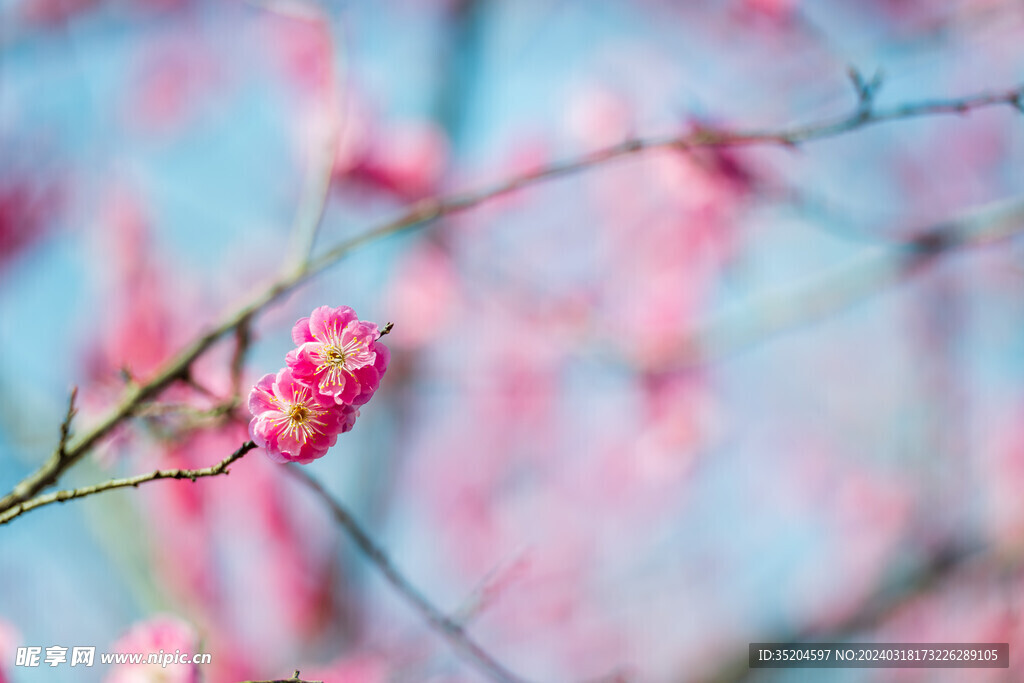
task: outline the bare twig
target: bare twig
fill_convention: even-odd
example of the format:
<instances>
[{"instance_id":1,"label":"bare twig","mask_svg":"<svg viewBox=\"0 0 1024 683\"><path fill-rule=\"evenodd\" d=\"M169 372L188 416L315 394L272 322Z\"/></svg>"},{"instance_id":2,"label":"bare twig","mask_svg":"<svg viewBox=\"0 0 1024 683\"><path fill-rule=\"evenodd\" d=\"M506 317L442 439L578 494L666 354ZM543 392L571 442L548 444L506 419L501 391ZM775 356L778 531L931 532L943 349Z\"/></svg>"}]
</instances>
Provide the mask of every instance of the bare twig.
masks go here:
<instances>
[{"instance_id":1,"label":"bare twig","mask_svg":"<svg viewBox=\"0 0 1024 683\"><path fill-rule=\"evenodd\" d=\"M399 594L425 619L432 629L444 637L460 656L491 680L501 683L524 683L524 679L505 668L467 634L462 626L435 606L397 570L388 556L355 519L351 512L338 501L315 479L299 467L288 467L289 472L315 493L330 509L334 517L364 556L368 559Z\"/></svg>"},{"instance_id":2,"label":"bare twig","mask_svg":"<svg viewBox=\"0 0 1024 683\"><path fill-rule=\"evenodd\" d=\"M267 306L359 247L387 236L409 231L442 217L469 209L487 201L548 180L575 174L618 158L658 149L767 145L788 146L839 135L881 122L952 113L959 114L986 107L1011 106L1020 109L1024 86L1006 91L981 93L961 98L915 102L887 109L871 109L865 116L860 105L846 117L772 131L733 131L705 128L682 135L630 140L568 161L549 164L486 188L441 198L427 199L415 204L403 215L338 244L281 277L247 304L205 332L164 365L146 383L129 385L121 402L77 441L67 445L63 454L59 450L36 471L24 479L0 500L0 514L27 500L58 481L61 475L121 423L132 415L138 406L153 399L173 382L186 376L192 363L211 348L219 339L246 323Z\"/></svg>"},{"instance_id":3,"label":"bare twig","mask_svg":"<svg viewBox=\"0 0 1024 683\"><path fill-rule=\"evenodd\" d=\"M165 479L188 479L194 482L196 479L229 474L228 467L257 446L254 442L248 441L223 460L215 465L199 469L178 469L158 470L145 474L127 478L115 479L89 486L74 489L57 491L52 493L38 496L20 503L0 513L0 525L6 524L15 518L36 508L55 503L60 503L120 488L135 487L148 482Z\"/></svg>"},{"instance_id":4,"label":"bare twig","mask_svg":"<svg viewBox=\"0 0 1024 683\"><path fill-rule=\"evenodd\" d=\"M497 587L505 580L507 572L520 562L521 557L512 562L507 562L494 567L484 575L458 608L452 613L451 618L454 622L464 627L468 626L487 606L497 591Z\"/></svg>"},{"instance_id":5,"label":"bare twig","mask_svg":"<svg viewBox=\"0 0 1024 683\"><path fill-rule=\"evenodd\" d=\"M858 101L858 106L857 115L862 118L869 118L871 115L876 95L881 86L883 77L881 71L877 71L870 81L866 81L857 69L850 67L848 71L848 75L854 88Z\"/></svg>"},{"instance_id":6,"label":"bare twig","mask_svg":"<svg viewBox=\"0 0 1024 683\"><path fill-rule=\"evenodd\" d=\"M57 451L58 457L62 459L67 457L66 452L67 443L70 437L70 429L72 421L77 412L76 403L78 391L78 387L74 386L70 392L67 411L65 417L60 426L60 436Z\"/></svg>"},{"instance_id":7,"label":"bare twig","mask_svg":"<svg viewBox=\"0 0 1024 683\"><path fill-rule=\"evenodd\" d=\"M153 418L171 415L182 415L197 421L220 418L230 413L237 406L238 401L235 397L215 404L208 408L198 408L190 403L170 402L162 402L148 403L139 407L135 413L138 418Z\"/></svg>"}]
</instances>

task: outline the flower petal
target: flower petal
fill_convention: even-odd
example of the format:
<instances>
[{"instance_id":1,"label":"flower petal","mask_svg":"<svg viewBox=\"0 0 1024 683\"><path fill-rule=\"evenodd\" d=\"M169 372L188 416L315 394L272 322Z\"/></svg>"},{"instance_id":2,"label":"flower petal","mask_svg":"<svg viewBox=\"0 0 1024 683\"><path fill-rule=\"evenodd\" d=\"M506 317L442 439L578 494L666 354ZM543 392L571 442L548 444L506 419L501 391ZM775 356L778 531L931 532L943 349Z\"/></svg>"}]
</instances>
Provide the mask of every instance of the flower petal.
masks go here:
<instances>
[{"instance_id":1,"label":"flower petal","mask_svg":"<svg viewBox=\"0 0 1024 683\"><path fill-rule=\"evenodd\" d=\"M313 383L319 362L319 351L322 345L317 342L308 342L289 352L286 357L286 362L293 378L308 383Z\"/></svg>"},{"instance_id":2,"label":"flower petal","mask_svg":"<svg viewBox=\"0 0 1024 683\"><path fill-rule=\"evenodd\" d=\"M267 374L258 381L251 391L248 398L248 408L250 413L255 417L269 411L280 410L280 406L275 403L275 398L273 386L276 376L273 374Z\"/></svg>"},{"instance_id":3,"label":"flower petal","mask_svg":"<svg viewBox=\"0 0 1024 683\"><path fill-rule=\"evenodd\" d=\"M353 405L360 406L368 402L379 386L380 379L380 375L374 366L366 366L356 370L354 373L358 381L359 387L359 393L354 396L350 401Z\"/></svg>"},{"instance_id":4,"label":"flower petal","mask_svg":"<svg viewBox=\"0 0 1024 683\"><path fill-rule=\"evenodd\" d=\"M310 317L304 317L297 321L292 330L292 337L293 341L297 346L307 342L313 341L313 337L310 328Z\"/></svg>"},{"instance_id":5,"label":"flower petal","mask_svg":"<svg viewBox=\"0 0 1024 683\"><path fill-rule=\"evenodd\" d=\"M390 362L391 355L389 348L382 343L376 341L374 345L375 359L374 366L378 373L382 377L386 371Z\"/></svg>"},{"instance_id":6,"label":"flower petal","mask_svg":"<svg viewBox=\"0 0 1024 683\"><path fill-rule=\"evenodd\" d=\"M275 397L283 404L289 404L293 403L297 388L303 385L293 375L290 368L286 367L279 370L273 385ZM281 410L285 410L282 406Z\"/></svg>"},{"instance_id":7,"label":"flower petal","mask_svg":"<svg viewBox=\"0 0 1024 683\"><path fill-rule=\"evenodd\" d=\"M310 317L310 329L313 340L325 343L339 338L343 329L352 321L357 319L354 310L347 306L343 306L333 309L327 306L321 306L314 310Z\"/></svg>"}]
</instances>

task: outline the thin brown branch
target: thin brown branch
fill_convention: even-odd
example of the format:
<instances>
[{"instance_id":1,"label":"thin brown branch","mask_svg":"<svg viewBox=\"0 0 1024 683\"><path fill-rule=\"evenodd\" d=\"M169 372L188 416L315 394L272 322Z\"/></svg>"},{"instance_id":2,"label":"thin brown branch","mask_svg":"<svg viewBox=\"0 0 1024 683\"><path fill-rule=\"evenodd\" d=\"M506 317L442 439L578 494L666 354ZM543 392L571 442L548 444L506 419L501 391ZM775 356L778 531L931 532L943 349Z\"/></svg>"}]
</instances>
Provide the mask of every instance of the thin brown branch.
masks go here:
<instances>
[{"instance_id":1,"label":"thin brown branch","mask_svg":"<svg viewBox=\"0 0 1024 683\"><path fill-rule=\"evenodd\" d=\"M414 608L433 630L443 637L464 660L490 679L499 683L524 683L524 679L507 669L471 638L461 625L432 604L396 567L385 552L358 523L350 511L335 498L315 479L299 467L288 467L289 472L315 493L330 509L335 520L343 529L367 560L371 562L393 588Z\"/></svg>"},{"instance_id":2,"label":"thin brown branch","mask_svg":"<svg viewBox=\"0 0 1024 683\"><path fill-rule=\"evenodd\" d=\"M62 503L67 501L121 488L135 487L148 482L166 479L188 479L194 482L200 478L229 474L229 466L241 458L256 446L254 442L248 441L223 460L212 466L199 469L176 469L158 470L145 474L127 478L114 479L93 485L72 489L59 491L35 497L20 503L0 513L0 525L6 524L15 518L34 509L55 503Z\"/></svg>"},{"instance_id":3,"label":"thin brown branch","mask_svg":"<svg viewBox=\"0 0 1024 683\"><path fill-rule=\"evenodd\" d=\"M925 116L955 113L962 114L975 109L996 106L1009 106L1020 108L1024 92L1023 86L1006 91L981 93L958 99L924 101L881 110L871 108L866 113L860 101L852 113L838 119L772 131L734 131L703 128L684 135L631 139L569 161L550 164L481 190L454 195L445 199L427 199L416 204L405 214L396 219L341 243L311 261L304 276L308 277L330 266L355 248L384 237L409 230L436 219L471 208L486 201L547 180L574 174L619 158L657 149L770 145L793 146L806 142L839 135L877 123Z\"/></svg>"},{"instance_id":4,"label":"thin brown branch","mask_svg":"<svg viewBox=\"0 0 1024 683\"><path fill-rule=\"evenodd\" d=\"M205 420L221 418L231 413L238 404L238 399L231 398L215 404L208 408L198 408L192 404L176 402L172 403L164 402L147 403L143 405L135 412L135 416L142 418L156 418L171 415L181 415L197 422Z\"/></svg>"},{"instance_id":5,"label":"thin brown branch","mask_svg":"<svg viewBox=\"0 0 1024 683\"><path fill-rule=\"evenodd\" d=\"M18 484L0 500L0 513L20 504L57 482L60 476L124 421L142 404L152 400L173 382L185 376L192 363L211 348L219 339L246 323L271 303L365 244L399 233L407 232L442 217L464 211L487 201L548 180L581 172L616 159L658 149L689 149L703 147L769 145L793 146L802 143L843 134L871 125L888 121L954 113L961 114L980 108L999 106L1021 107L1024 86L1006 91L981 93L961 98L915 102L887 109L864 109L859 105L847 116L806 125L775 130L734 131L704 128L683 135L633 139L568 161L549 164L483 189L420 201L399 217L370 229L355 237L341 242L277 280L247 304L201 335L169 361L145 383L129 385L120 403L92 428L62 452L58 450L41 467Z\"/></svg>"},{"instance_id":6,"label":"thin brown branch","mask_svg":"<svg viewBox=\"0 0 1024 683\"><path fill-rule=\"evenodd\" d=\"M69 397L68 406L65 417L60 426L60 435L57 450L58 457L62 459L67 457L66 452L67 444L71 434L70 430L72 421L77 412L76 403L78 392L78 387L74 386L71 391Z\"/></svg>"}]
</instances>

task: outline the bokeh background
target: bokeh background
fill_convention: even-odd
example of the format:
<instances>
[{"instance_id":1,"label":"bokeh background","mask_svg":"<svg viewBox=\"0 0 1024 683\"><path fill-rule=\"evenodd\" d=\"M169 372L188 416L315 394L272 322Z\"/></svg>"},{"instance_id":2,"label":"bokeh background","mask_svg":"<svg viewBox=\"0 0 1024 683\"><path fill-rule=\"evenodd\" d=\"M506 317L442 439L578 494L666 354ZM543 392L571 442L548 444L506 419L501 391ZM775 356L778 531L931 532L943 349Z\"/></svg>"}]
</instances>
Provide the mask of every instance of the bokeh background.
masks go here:
<instances>
[{"instance_id":1,"label":"bokeh background","mask_svg":"<svg viewBox=\"0 0 1024 683\"><path fill-rule=\"evenodd\" d=\"M367 244L257 317L243 386L282 366L293 322L320 305L352 305L363 319L394 322L392 367L351 433L309 470L352 508L410 579L510 668L532 681L569 682L611 676L630 681L1023 681L1024 399L1024 255L1019 238L959 250L909 273L886 270L884 255L923 229L1024 194L1024 116L1006 106L889 123L804 145L640 154L500 198L417 231ZM413 200L476 187L627 139L713 127L770 129L844 115L857 104L846 69L885 73L878 106L1012 88L1024 81L1024 6L1010 0L724 0L717 2L522 0L408 0L304 4L138 0L0 0L0 489L7 491L54 450L71 385L80 387L80 432L116 403L130 377L144 379L193 337L256 294L285 269L295 213L325 136L340 131L318 251L396 215ZM235 465L229 477L161 483L37 510L0 529L0 681L193 680L191 672L125 667L13 667L15 647L179 643L213 655L202 681L302 676L351 683L481 680L388 587L305 490L257 450ZM227 418L195 414L231 394L230 339L198 363L194 376L214 397L177 385L66 476L65 487L166 467L202 467L219 461L246 439L244 406ZM1010 671L746 671L748 642L801 640L1011 642Z\"/></svg>"}]
</instances>

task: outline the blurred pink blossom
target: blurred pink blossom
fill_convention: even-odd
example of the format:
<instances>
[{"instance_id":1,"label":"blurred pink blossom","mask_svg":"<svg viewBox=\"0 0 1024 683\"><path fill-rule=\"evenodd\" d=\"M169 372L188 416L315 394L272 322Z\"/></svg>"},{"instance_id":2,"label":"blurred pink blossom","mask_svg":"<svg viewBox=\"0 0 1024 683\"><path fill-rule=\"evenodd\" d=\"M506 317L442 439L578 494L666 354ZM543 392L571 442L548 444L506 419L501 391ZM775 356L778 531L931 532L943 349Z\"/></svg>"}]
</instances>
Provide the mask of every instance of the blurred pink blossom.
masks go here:
<instances>
[{"instance_id":1,"label":"blurred pink blossom","mask_svg":"<svg viewBox=\"0 0 1024 683\"><path fill-rule=\"evenodd\" d=\"M10 663L15 661L16 649L21 644L20 639L20 635L16 628L10 623L0 619L0 683L9 683L12 679L9 675L8 667Z\"/></svg>"},{"instance_id":2,"label":"blurred pink blossom","mask_svg":"<svg viewBox=\"0 0 1024 683\"><path fill-rule=\"evenodd\" d=\"M110 293L111 300L105 324L100 327L96 346L90 350L89 364L92 376L97 379L108 378L121 369L128 369L135 378L145 378L173 353L187 337L191 327L180 313L186 305L184 296L187 291L176 282L173 295L168 284L169 276L165 265L153 244L150 218L143 198L127 187L115 184L106 195L101 214L97 218L97 258L101 257L105 267L98 275L107 281L102 284Z\"/></svg>"},{"instance_id":3,"label":"blurred pink blossom","mask_svg":"<svg viewBox=\"0 0 1024 683\"><path fill-rule=\"evenodd\" d=\"M193 32L187 32L149 49L139 58L132 86L127 89L124 116L125 123L130 127L142 129L146 132L168 132L187 124L204 103L214 96L225 96L225 80L219 72L217 55Z\"/></svg>"},{"instance_id":4,"label":"blurred pink blossom","mask_svg":"<svg viewBox=\"0 0 1024 683\"><path fill-rule=\"evenodd\" d=\"M460 298L459 282L451 257L441 249L427 244L421 244L406 256L398 268L389 293L390 307L396 319L402 321L401 334L395 339L395 343L411 347L417 347L429 343L442 334L454 313Z\"/></svg>"},{"instance_id":5,"label":"blurred pink blossom","mask_svg":"<svg viewBox=\"0 0 1024 683\"><path fill-rule=\"evenodd\" d=\"M996 422L996 428L988 435L985 450L989 455L984 459L981 471L985 485L985 501L987 529L988 534L997 545L1009 548L1018 547L1024 537L1024 498L1021 494L1021 483L1024 478L1024 407L1018 406Z\"/></svg>"},{"instance_id":6,"label":"blurred pink blossom","mask_svg":"<svg viewBox=\"0 0 1024 683\"><path fill-rule=\"evenodd\" d=\"M357 90L349 87L340 98L341 103L309 108L300 115L306 122L296 130L298 148L304 163L316 158L323 143L334 127L338 130L332 170L335 187L342 189L350 187L367 188L385 192L404 200L419 199L435 193L447 167L450 155L448 139L443 129L435 122L422 118L393 119L377 111L361 97Z\"/></svg>"},{"instance_id":7,"label":"blurred pink blossom","mask_svg":"<svg viewBox=\"0 0 1024 683\"><path fill-rule=\"evenodd\" d=\"M199 635L193 627L175 616L159 615L137 623L112 645L112 651L123 653L140 653L145 657L152 653L195 655L199 653L200 642ZM158 663L129 664L118 664L104 680L108 683L197 683L200 679L198 665L169 663L165 667Z\"/></svg>"},{"instance_id":8,"label":"blurred pink blossom","mask_svg":"<svg viewBox=\"0 0 1024 683\"><path fill-rule=\"evenodd\" d=\"M599 148L613 145L622 142L634 132L634 113L627 100L616 92L602 85L593 84L580 88L570 96L566 114L566 124L570 134L588 147Z\"/></svg>"},{"instance_id":9,"label":"blurred pink blossom","mask_svg":"<svg viewBox=\"0 0 1024 683\"><path fill-rule=\"evenodd\" d=\"M61 26L78 15L85 13L93 9L99 4L99 0L29 0L19 5L20 13L28 24L39 27L53 29Z\"/></svg>"},{"instance_id":10,"label":"blurred pink blossom","mask_svg":"<svg viewBox=\"0 0 1024 683\"><path fill-rule=\"evenodd\" d=\"M332 549L323 520L314 513L316 503L293 496L288 477L281 477L278 465L268 459L246 460L222 481L202 480L155 487L140 501L150 530L152 566L160 584L204 634L204 650L215 654L211 665L202 667L206 681L260 678L271 666L296 664L287 658L329 632L333 617L327 606L333 604ZM244 426L231 423L220 429L200 430L167 445L158 456L138 465L143 468L203 468L236 448L245 435Z\"/></svg>"},{"instance_id":11,"label":"blurred pink blossom","mask_svg":"<svg viewBox=\"0 0 1024 683\"><path fill-rule=\"evenodd\" d=\"M740 0L740 5L743 11L777 21L781 21L789 19L799 8L799 0Z\"/></svg>"},{"instance_id":12,"label":"blurred pink blossom","mask_svg":"<svg viewBox=\"0 0 1024 683\"><path fill-rule=\"evenodd\" d=\"M430 195L442 177L448 159L448 142L442 130L431 122L421 120L398 121L382 128L374 137L366 153L349 172L351 177L388 190L405 199L415 199Z\"/></svg>"},{"instance_id":13,"label":"blurred pink blossom","mask_svg":"<svg viewBox=\"0 0 1024 683\"><path fill-rule=\"evenodd\" d=\"M369 655L343 656L324 666L318 667L303 668L301 672L303 679L330 681L336 683L385 683L390 680L394 680L390 675L392 668L387 661L380 657Z\"/></svg>"},{"instance_id":14,"label":"blurred pink blossom","mask_svg":"<svg viewBox=\"0 0 1024 683\"><path fill-rule=\"evenodd\" d=\"M55 211L59 206L60 195L52 180L49 185L25 176L11 175L0 179L0 268L4 267L21 251L45 235L49 227Z\"/></svg>"},{"instance_id":15,"label":"blurred pink blossom","mask_svg":"<svg viewBox=\"0 0 1024 683\"><path fill-rule=\"evenodd\" d=\"M296 3L292 12L286 11L283 2L274 7L280 11L268 12L257 21L254 41L265 49L287 81L306 94L318 94L332 85L333 69L333 48L327 24L312 12L304 15L302 6Z\"/></svg>"}]
</instances>

